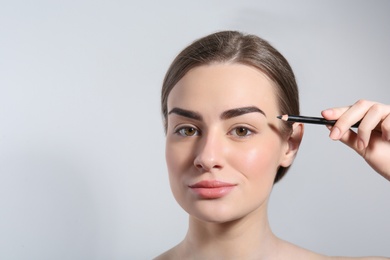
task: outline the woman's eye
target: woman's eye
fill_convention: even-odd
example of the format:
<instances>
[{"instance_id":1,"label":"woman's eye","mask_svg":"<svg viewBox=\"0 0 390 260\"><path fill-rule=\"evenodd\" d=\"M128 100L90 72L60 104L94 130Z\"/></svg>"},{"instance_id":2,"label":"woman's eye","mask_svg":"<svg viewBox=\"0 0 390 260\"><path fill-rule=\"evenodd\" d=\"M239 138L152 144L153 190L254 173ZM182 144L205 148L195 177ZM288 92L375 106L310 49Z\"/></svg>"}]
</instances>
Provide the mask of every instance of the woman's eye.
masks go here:
<instances>
[{"instance_id":1,"label":"woman's eye","mask_svg":"<svg viewBox=\"0 0 390 260\"><path fill-rule=\"evenodd\" d=\"M181 135L182 136L191 136L198 135L198 130L196 128L192 127L183 127L179 129L175 132Z\"/></svg>"},{"instance_id":2,"label":"woman's eye","mask_svg":"<svg viewBox=\"0 0 390 260\"><path fill-rule=\"evenodd\" d=\"M231 133L232 135L240 137L245 137L250 135L254 133L253 132L247 128L245 127L237 127L235 128L231 131Z\"/></svg>"}]
</instances>

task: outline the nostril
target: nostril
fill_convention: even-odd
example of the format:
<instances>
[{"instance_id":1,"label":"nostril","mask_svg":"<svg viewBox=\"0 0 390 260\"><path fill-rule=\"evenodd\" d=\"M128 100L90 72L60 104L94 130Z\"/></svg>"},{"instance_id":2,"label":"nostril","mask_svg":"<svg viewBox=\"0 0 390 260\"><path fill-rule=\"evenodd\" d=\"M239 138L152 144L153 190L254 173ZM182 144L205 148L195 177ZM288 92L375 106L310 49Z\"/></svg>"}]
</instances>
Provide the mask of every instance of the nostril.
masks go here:
<instances>
[{"instance_id":1,"label":"nostril","mask_svg":"<svg viewBox=\"0 0 390 260\"><path fill-rule=\"evenodd\" d=\"M218 169L222 169L222 166L220 165L214 165L213 168Z\"/></svg>"},{"instance_id":2,"label":"nostril","mask_svg":"<svg viewBox=\"0 0 390 260\"><path fill-rule=\"evenodd\" d=\"M223 156L224 156L221 142L217 135L212 135L210 134L205 136L201 143L199 143L200 147L197 147L197 153L194 159L193 164L199 171L204 172L208 172L212 170L218 170L223 168Z\"/></svg>"},{"instance_id":3,"label":"nostril","mask_svg":"<svg viewBox=\"0 0 390 260\"><path fill-rule=\"evenodd\" d=\"M200 164L195 164L195 167L199 169L203 169L203 166Z\"/></svg>"},{"instance_id":4,"label":"nostril","mask_svg":"<svg viewBox=\"0 0 390 260\"><path fill-rule=\"evenodd\" d=\"M210 171L214 169L215 170L219 170L223 168L222 165L218 164L210 163L196 163L194 164L197 169L203 171L201 172L205 172Z\"/></svg>"}]
</instances>

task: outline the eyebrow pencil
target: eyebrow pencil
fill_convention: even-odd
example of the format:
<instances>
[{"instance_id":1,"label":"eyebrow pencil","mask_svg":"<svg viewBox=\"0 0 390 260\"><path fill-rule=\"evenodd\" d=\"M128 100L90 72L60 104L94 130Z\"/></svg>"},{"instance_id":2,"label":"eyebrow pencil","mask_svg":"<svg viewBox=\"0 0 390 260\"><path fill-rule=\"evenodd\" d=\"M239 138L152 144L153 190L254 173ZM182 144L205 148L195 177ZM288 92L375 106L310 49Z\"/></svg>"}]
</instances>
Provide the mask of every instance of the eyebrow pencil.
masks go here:
<instances>
[{"instance_id":1,"label":"eyebrow pencil","mask_svg":"<svg viewBox=\"0 0 390 260\"><path fill-rule=\"evenodd\" d=\"M302 116L288 115L281 115L276 117L287 122L296 122L313 124L324 125L328 125L332 126L338 121L336 120L327 120L323 118L317 117ZM360 123L360 121L351 126L352 128L356 128L359 127Z\"/></svg>"}]
</instances>

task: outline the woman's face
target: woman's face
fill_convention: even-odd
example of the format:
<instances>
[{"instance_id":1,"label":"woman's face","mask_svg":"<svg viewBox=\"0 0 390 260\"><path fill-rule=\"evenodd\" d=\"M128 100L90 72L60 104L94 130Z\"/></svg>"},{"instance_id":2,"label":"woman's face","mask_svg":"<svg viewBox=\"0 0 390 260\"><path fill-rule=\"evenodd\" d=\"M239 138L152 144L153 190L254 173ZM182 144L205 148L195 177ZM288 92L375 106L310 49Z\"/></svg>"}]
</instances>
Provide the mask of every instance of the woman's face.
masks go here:
<instances>
[{"instance_id":1,"label":"woman's face","mask_svg":"<svg viewBox=\"0 0 390 260\"><path fill-rule=\"evenodd\" d=\"M288 166L292 161L289 151L287 137L282 137L279 132L282 122L276 118L279 113L275 92L271 82L261 71L247 65L223 63L197 67L189 71L174 87L168 97L168 122L166 142L166 157L171 188L175 198L182 207L191 215L201 220L213 222L225 222L238 219L252 213L266 211L266 203L273 185L276 172L279 166Z\"/></svg>"}]
</instances>

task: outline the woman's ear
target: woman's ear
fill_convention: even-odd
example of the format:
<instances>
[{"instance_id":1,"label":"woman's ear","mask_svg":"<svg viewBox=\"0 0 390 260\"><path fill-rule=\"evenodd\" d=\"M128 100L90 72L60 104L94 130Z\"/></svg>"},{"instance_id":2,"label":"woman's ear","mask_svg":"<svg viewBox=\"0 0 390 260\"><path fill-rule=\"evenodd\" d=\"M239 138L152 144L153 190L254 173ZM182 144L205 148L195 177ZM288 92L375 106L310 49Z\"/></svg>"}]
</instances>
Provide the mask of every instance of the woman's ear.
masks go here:
<instances>
[{"instance_id":1,"label":"woman's ear","mask_svg":"<svg viewBox=\"0 0 390 260\"><path fill-rule=\"evenodd\" d=\"M287 144L281 159L280 166L287 167L291 165L298 151L301 142L303 137L304 129L304 125L301 123L295 123L292 125L292 129L293 128L291 133L287 139Z\"/></svg>"}]
</instances>

